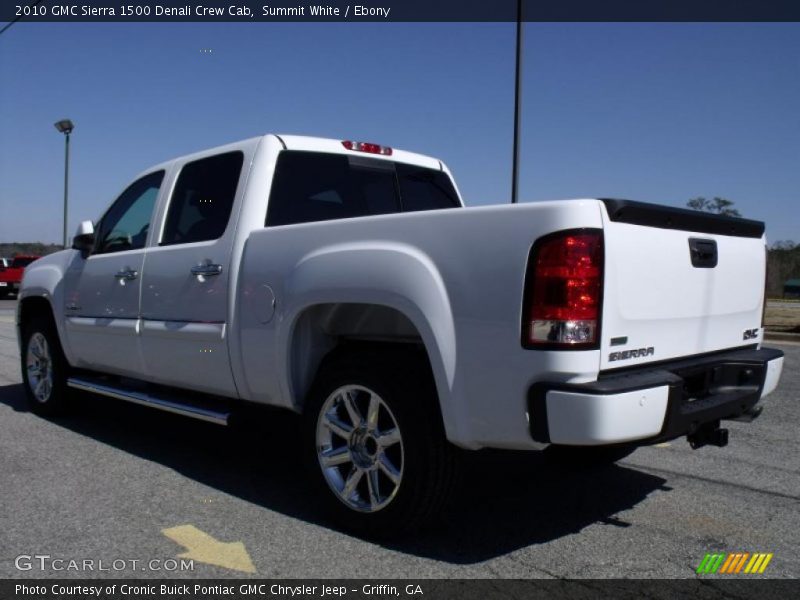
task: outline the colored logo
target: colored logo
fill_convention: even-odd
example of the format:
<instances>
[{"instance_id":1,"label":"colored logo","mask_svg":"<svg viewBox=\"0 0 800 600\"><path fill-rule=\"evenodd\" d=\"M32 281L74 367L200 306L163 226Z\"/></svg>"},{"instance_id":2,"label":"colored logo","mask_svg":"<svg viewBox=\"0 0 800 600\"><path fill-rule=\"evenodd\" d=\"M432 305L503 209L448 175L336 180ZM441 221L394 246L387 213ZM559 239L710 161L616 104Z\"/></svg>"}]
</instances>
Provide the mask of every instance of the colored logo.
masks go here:
<instances>
[{"instance_id":1,"label":"colored logo","mask_svg":"<svg viewBox=\"0 0 800 600\"><path fill-rule=\"evenodd\" d=\"M773 553L753 553L742 552L738 553L707 553L696 570L696 574L759 574L764 572L773 557Z\"/></svg>"}]
</instances>

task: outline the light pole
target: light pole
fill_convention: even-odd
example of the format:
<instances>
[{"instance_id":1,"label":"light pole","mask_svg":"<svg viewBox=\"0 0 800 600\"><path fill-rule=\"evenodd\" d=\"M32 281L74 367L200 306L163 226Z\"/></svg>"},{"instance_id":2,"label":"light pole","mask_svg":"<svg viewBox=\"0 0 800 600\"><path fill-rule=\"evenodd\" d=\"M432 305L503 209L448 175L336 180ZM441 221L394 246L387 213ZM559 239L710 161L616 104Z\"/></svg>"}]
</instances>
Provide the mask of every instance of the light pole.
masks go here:
<instances>
[{"instance_id":1,"label":"light pole","mask_svg":"<svg viewBox=\"0 0 800 600\"><path fill-rule=\"evenodd\" d=\"M63 119L55 123L56 129L65 135L65 159L64 182L64 198L63 221L63 247L67 249L67 228L68 206L68 186L69 164L69 145L70 135L74 128L72 121L68 119Z\"/></svg>"},{"instance_id":2,"label":"light pole","mask_svg":"<svg viewBox=\"0 0 800 600\"><path fill-rule=\"evenodd\" d=\"M520 114L521 94L522 28L523 24L522 7L523 0L517 0L516 44L515 77L514 127L513 137L512 180L511 203L518 203L518 171L520 136Z\"/></svg>"}]
</instances>

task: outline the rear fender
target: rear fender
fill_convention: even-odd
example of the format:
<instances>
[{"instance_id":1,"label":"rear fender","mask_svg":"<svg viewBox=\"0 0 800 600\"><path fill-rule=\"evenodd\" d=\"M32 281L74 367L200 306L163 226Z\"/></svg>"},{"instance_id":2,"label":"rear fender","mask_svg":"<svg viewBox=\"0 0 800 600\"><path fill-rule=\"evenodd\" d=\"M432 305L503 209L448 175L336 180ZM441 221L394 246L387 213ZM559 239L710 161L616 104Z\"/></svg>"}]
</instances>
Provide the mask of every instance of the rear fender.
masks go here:
<instances>
[{"instance_id":1,"label":"rear fender","mask_svg":"<svg viewBox=\"0 0 800 600\"><path fill-rule=\"evenodd\" d=\"M383 305L399 311L411 322L419 333L429 358L437 389L444 424L449 437L460 428L458 411L453 405L451 393L455 374L456 350L454 321L445 283L431 259L418 249L405 244L381 242L359 242L328 246L306 255L296 266L286 279L286 315L277 332L277 341L283 355L282 386L284 393L296 403L302 400L304 390L292 378L292 352L292 341L299 318L309 308L319 304L348 303Z\"/></svg>"}]
</instances>

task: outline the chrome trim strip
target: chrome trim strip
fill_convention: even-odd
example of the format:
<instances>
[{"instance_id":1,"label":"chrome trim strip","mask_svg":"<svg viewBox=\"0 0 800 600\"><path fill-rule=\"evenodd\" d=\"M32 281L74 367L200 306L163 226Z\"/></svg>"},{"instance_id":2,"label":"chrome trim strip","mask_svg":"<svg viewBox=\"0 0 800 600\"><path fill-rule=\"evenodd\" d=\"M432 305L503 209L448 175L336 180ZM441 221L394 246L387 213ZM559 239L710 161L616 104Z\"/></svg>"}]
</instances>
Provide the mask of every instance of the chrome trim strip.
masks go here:
<instances>
[{"instance_id":1,"label":"chrome trim strip","mask_svg":"<svg viewBox=\"0 0 800 600\"><path fill-rule=\"evenodd\" d=\"M65 324L68 330L72 332L95 334L123 335L127 336L134 335L138 326L139 319L136 317L131 318L123 317L97 317L77 316L65 314Z\"/></svg>"},{"instance_id":2,"label":"chrome trim strip","mask_svg":"<svg viewBox=\"0 0 800 600\"><path fill-rule=\"evenodd\" d=\"M143 319L141 329L144 336L148 338L166 338L179 339L184 341L221 342L225 339L225 322L208 323L185 321L168 321Z\"/></svg>"}]
</instances>

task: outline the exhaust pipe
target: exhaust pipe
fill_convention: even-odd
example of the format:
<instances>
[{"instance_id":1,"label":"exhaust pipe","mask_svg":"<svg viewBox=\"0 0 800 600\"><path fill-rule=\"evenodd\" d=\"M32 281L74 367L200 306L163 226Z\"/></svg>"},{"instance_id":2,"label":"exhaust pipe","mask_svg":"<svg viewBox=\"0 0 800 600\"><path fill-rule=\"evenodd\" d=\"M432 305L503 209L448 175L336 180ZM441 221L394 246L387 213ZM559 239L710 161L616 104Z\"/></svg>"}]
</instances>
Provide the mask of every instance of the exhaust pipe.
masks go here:
<instances>
[{"instance_id":1,"label":"exhaust pipe","mask_svg":"<svg viewBox=\"0 0 800 600\"><path fill-rule=\"evenodd\" d=\"M728 443L729 433L728 429L720 428L718 420L711 423L704 424L697 428L691 433L687 435L687 439L692 449L697 449L707 445L711 445L719 447L725 447Z\"/></svg>"}]
</instances>

